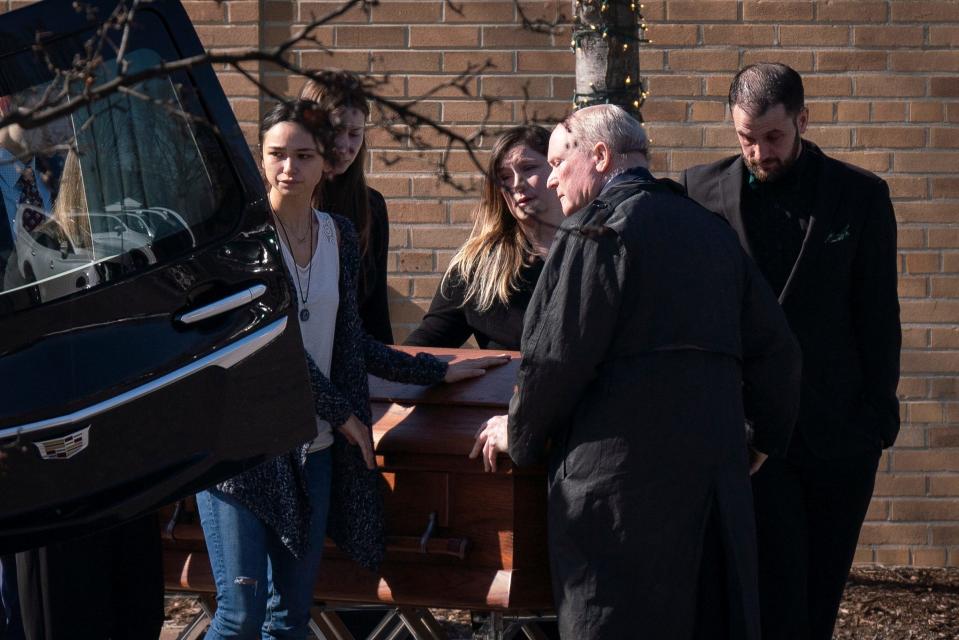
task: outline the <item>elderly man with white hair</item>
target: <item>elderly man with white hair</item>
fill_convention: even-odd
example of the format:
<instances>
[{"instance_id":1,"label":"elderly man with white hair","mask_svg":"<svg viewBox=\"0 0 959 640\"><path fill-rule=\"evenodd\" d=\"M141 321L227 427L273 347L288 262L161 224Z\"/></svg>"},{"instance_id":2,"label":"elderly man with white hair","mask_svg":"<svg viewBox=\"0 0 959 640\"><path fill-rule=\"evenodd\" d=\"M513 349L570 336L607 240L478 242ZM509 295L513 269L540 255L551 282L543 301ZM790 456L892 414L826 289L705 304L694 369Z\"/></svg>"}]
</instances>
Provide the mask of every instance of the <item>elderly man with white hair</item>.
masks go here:
<instances>
[{"instance_id":1,"label":"elderly man with white hair","mask_svg":"<svg viewBox=\"0 0 959 640\"><path fill-rule=\"evenodd\" d=\"M800 354L776 299L726 222L677 192L673 182L654 179L647 169L647 139L641 125L618 106L600 105L576 111L552 132L547 158L553 169L548 184L558 192L565 216L525 317L518 388L511 403L506 436L494 421L479 438L487 460L505 448L518 465L548 460L548 539L554 594L563 639L640 638L680 640L695 638L758 639L755 539L749 475L766 457L785 449L797 413ZM753 435L747 444L746 421Z\"/></svg>"}]
</instances>

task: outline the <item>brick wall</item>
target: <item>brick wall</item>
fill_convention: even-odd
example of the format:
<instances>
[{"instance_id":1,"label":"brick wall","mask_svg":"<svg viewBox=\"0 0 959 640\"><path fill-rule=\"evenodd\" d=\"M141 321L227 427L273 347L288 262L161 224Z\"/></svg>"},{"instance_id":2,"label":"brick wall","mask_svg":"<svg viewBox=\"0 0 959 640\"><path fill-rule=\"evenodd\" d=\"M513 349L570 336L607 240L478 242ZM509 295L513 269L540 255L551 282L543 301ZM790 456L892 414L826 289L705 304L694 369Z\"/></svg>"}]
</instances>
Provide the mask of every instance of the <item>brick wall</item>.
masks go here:
<instances>
[{"instance_id":1,"label":"brick wall","mask_svg":"<svg viewBox=\"0 0 959 640\"><path fill-rule=\"evenodd\" d=\"M808 137L835 156L872 170L889 180L900 225L902 317L905 323L902 386L904 426L896 448L886 453L856 560L889 564L959 565L959 340L959 1L872 1L643 0L652 44L641 50L641 66L651 94L643 110L654 146L652 165L655 173L673 176L689 165L714 160L735 151L735 139L726 113L725 97L731 77L742 65L761 60L785 61L804 75L811 115ZM541 117L564 115L572 100L574 63L568 30L552 36L522 31L512 2L461 2L462 15L440 1L384 1L370 16L356 10L325 32L333 57L303 50L301 59L390 76L389 90L404 98L416 98L437 81L488 59L497 66L473 83L474 96L450 94L423 102L423 111L464 132L473 133L485 114L484 96L501 98L491 112L490 125L523 121L524 86L530 98L524 112ZM438 184L428 165L408 149L399 150L373 131L372 183L388 197L391 222L390 281L393 319L400 339L416 324L432 296L452 252L467 236L472 198ZM266 34L287 34L289 17L300 20L332 3L266 1ZM560 13L570 14L571 1L523 3L527 16L554 19ZM387 168L382 160L399 151L408 158ZM461 156L452 167L476 175Z\"/></svg>"},{"instance_id":2,"label":"brick wall","mask_svg":"<svg viewBox=\"0 0 959 640\"><path fill-rule=\"evenodd\" d=\"M674 177L687 166L720 158L736 150L724 98L732 75L744 64L762 60L784 61L804 75L811 118L808 136L831 155L878 173L889 182L899 222L900 288L904 329L902 404L903 428L896 447L883 455L875 494L856 559L861 562L959 567L959 278L959 0L643 0L652 43L641 50L641 66L651 94L643 110L653 142L652 170ZM471 96L450 91L423 100L419 110L468 135L475 131L487 109L483 97L500 98L490 111L491 126L564 115L571 103L574 65L568 29L552 36L520 30L517 11L511 2L458 0L459 13L439 0L383 0L369 15L354 9L316 34L332 53L310 46L291 54L303 65L342 67L386 78L384 91L397 98L416 99L438 81L463 71L468 63L491 62L497 66L470 84ZM454 249L468 235L472 197L438 183L431 167L437 153L419 154L373 129L370 182L387 196L391 220L390 282L394 323L399 340L418 322ZM190 0L185 3L204 42L211 47L278 43L311 17L340 6L336 0ZM219 74L241 122L252 137L261 108L258 90L233 71ZM302 81L269 69L252 67L276 92L297 92ZM522 3L529 18L570 14L570 1ZM461 152L450 161L457 177L468 181L476 175Z\"/></svg>"}]
</instances>

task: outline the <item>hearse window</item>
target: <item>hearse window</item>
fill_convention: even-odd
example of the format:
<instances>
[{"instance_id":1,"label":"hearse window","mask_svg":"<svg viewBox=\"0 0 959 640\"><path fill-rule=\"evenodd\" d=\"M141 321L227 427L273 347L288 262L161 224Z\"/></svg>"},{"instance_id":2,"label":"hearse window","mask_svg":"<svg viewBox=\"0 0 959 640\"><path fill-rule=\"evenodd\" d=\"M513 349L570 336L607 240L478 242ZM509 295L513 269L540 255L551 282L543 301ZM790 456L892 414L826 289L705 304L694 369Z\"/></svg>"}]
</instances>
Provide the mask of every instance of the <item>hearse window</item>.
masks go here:
<instances>
[{"instance_id":1,"label":"hearse window","mask_svg":"<svg viewBox=\"0 0 959 640\"><path fill-rule=\"evenodd\" d=\"M13 125L0 131L0 215L0 296L28 292L28 306L83 292L171 260L234 228L241 211L242 193L210 123L206 122L188 74L150 78L129 90L81 107L67 117L28 131ZM32 106L52 83L45 62L31 51L0 59L0 107ZM127 57L129 73L137 73L176 57L169 42L154 42L132 49ZM85 39L79 35L54 44L58 59L69 59ZM98 69L97 83L116 76L116 61L106 60ZM147 17L148 29L139 31L155 41L164 30L159 20Z\"/></svg>"}]
</instances>

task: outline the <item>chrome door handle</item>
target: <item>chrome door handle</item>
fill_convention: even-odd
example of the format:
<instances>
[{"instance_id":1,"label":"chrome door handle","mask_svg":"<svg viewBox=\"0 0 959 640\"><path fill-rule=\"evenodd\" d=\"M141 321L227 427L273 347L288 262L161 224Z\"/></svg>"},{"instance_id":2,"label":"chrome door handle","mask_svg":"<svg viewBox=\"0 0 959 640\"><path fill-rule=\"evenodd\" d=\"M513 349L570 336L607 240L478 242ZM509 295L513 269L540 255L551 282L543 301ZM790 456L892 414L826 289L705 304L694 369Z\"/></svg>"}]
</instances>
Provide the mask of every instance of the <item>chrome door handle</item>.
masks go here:
<instances>
[{"instance_id":1,"label":"chrome door handle","mask_svg":"<svg viewBox=\"0 0 959 640\"><path fill-rule=\"evenodd\" d=\"M269 325L210 354L140 386L92 405L67 414L31 423L13 426L0 429L0 440L11 437L28 435L47 429L81 422L139 399L162 388L181 381L209 367L230 368L256 353L279 337L285 331L288 321L285 316Z\"/></svg>"},{"instance_id":2,"label":"chrome door handle","mask_svg":"<svg viewBox=\"0 0 959 640\"><path fill-rule=\"evenodd\" d=\"M262 296L268 290L265 285L259 284L196 309L177 316L176 321L183 324L192 324L229 311L245 305Z\"/></svg>"}]
</instances>

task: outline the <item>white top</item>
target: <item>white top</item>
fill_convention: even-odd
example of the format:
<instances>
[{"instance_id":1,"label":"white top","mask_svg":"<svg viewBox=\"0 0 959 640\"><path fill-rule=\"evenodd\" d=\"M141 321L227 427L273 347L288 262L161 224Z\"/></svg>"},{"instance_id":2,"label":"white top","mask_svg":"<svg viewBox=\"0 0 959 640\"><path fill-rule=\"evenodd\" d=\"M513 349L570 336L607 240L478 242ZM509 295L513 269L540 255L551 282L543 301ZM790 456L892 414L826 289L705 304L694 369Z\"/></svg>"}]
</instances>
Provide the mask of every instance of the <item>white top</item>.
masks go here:
<instances>
[{"instance_id":1,"label":"white top","mask_svg":"<svg viewBox=\"0 0 959 640\"><path fill-rule=\"evenodd\" d=\"M304 267L298 266L285 243L286 238L281 228L277 230L282 240L281 244L286 265L294 281L299 313L306 309L310 318L299 323L304 347L324 375L329 377L330 371L336 319L339 301L339 254L335 224L329 214L313 209L318 228L316 248L309 264ZM309 451L313 452L329 447L333 441L331 424L317 416L317 436L310 445Z\"/></svg>"}]
</instances>

